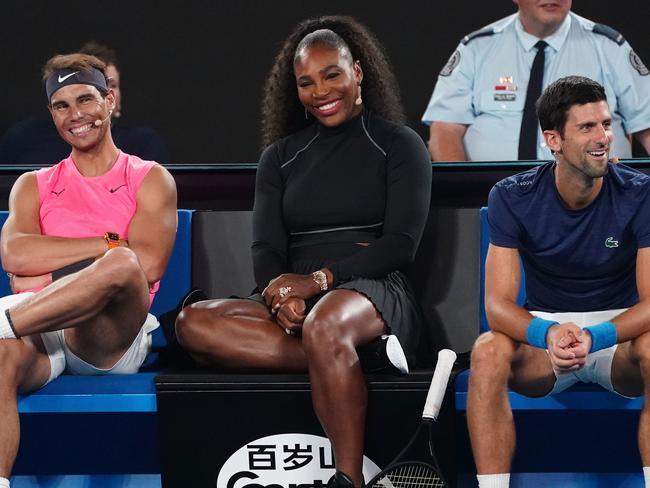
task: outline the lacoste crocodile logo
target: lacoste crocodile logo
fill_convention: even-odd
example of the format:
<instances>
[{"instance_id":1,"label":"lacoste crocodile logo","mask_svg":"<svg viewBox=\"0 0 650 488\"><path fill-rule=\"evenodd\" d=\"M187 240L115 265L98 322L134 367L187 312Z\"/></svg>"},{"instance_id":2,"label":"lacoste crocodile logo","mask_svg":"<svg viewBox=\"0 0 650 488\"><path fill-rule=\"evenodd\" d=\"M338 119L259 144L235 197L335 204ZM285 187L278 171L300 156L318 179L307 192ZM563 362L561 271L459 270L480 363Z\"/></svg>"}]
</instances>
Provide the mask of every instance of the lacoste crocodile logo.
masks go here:
<instances>
[{"instance_id":1,"label":"lacoste crocodile logo","mask_svg":"<svg viewBox=\"0 0 650 488\"><path fill-rule=\"evenodd\" d=\"M111 193L115 193L116 192L121 188L126 186L126 184L123 184L116 187L112 188L109 190Z\"/></svg>"},{"instance_id":2,"label":"lacoste crocodile logo","mask_svg":"<svg viewBox=\"0 0 650 488\"><path fill-rule=\"evenodd\" d=\"M605 247L610 248L618 248L619 246L619 241L614 240L614 238L612 237L608 237L605 241Z\"/></svg>"}]
</instances>

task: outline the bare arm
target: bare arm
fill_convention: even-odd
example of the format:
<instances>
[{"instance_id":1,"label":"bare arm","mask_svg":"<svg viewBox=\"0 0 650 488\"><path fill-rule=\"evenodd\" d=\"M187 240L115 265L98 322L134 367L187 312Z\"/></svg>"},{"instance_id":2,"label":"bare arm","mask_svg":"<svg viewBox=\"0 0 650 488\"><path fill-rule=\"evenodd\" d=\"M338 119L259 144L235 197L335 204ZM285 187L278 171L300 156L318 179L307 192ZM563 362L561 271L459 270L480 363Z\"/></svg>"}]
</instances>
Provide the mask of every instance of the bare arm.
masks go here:
<instances>
[{"instance_id":1,"label":"bare arm","mask_svg":"<svg viewBox=\"0 0 650 488\"><path fill-rule=\"evenodd\" d=\"M641 143L648 154L650 154L650 128L637 132L633 134L636 139Z\"/></svg>"},{"instance_id":2,"label":"bare arm","mask_svg":"<svg viewBox=\"0 0 650 488\"><path fill-rule=\"evenodd\" d=\"M626 311L611 320L617 328L618 344L633 339L650 330L650 248L642 248L637 251L636 278L638 291L640 299L639 303L631 307Z\"/></svg>"},{"instance_id":3,"label":"bare arm","mask_svg":"<svg viewBox=\"0 0 650 488\"><path fill-rule=\"evenodd\" d=\"M519 257L517 249L501 247L490 244L486 260L485 283L485 304L488 321L492 330L500 332L519 342L526 343L527 326L533 317L529 312L516 303L521 277Z\"/></svg>"},{"instance_id":4,"label":"bare arm","mask_svg":"<svg viewBox=\"0 0 650 488\"><path fill-rule=\"evenodd\" d=\"M463 144L463 138L468 126L463 124L435 121L430 125L430 136L428 144L429 150L433 161L466 161L467 159Z\"/></svg>"},{"instance_id":5,"label":"bare arm","mask_svg":"<svg viewBox=\"0 0 650 488\"><path fill-rule=\"evenodd\" d=\"M505 248L490 244L486 262L485 304L487 317L492 330L500 332L521 343L528 343L527 331L530 321L535 317L515 302L517 297L520 284L521 275L518 251L513 248ZM560 371L570 371L578 369L584 365L588 350L578 337L581 333L580 328L572 323L563 323L549 327L546 339L549 358L554 368Z\"/></svg>"},{"instance_id":6,"label":"bare arm","mask_svg":"<svg viewBox=\"0 0 650 488\"><path fill-rule=\"evenodd\" d=\"M106 243L102 236L86 238L67 238L41 235L39 212L40 201L35 173L31 172L20 176L12 188L9 199L9 216L2 230L0 241L0 256L4 270L16 275L29 276L43 275L72 263L101 255L106 251Z\"/></svg>"},{"instance_id":7,"label":"bare arm","mask_svg":"<svg viewBox=\"0 0 650 488\"><path fill-rule=\"evenodd\" d=\"M164 167L156 165L149 171L137 193L137 210L130 223L128 232L129 246L137 255L149 283L153 284L162 277L173 248L177 224L176 189L174 179Z\"/></svg>"}]
</instances>

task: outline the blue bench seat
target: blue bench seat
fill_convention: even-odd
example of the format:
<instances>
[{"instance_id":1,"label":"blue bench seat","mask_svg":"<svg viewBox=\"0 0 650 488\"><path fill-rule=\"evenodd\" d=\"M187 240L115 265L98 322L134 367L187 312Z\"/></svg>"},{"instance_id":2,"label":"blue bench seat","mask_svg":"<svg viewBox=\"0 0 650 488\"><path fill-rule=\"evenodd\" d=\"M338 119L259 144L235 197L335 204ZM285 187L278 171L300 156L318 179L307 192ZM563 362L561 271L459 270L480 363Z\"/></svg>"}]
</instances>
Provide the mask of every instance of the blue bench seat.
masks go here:
<instances>
[{"instance_id":1,"label":"blue bench seat","mask_svg":"<svg viewBox=\"0 0 650 488\"><path fill-rule=\"evenodd\" d=\"M103 412L157 412L154 379L157 373L151 372L140 373L127 375L81 376L63 375L37 392L27 395L21 396L18 401L19 413Z\"/></svg>"}]
</instances>

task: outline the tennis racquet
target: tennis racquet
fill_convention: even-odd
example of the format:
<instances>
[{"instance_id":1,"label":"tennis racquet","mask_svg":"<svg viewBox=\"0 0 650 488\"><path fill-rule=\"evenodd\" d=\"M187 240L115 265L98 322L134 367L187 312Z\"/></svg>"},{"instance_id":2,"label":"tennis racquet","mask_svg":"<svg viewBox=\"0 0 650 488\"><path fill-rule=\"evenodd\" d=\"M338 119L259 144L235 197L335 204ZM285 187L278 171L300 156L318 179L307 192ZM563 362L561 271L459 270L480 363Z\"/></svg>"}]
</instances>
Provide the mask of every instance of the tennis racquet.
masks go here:
<instances>
[{"instance_id":1,"label":"tennis racquet","mask_svg":"<svg viewBox=\"0 0 650 488\"><path fill-rule=\"evenodd\" d=\"M365 485L368 488L446 488L447 485L437 464L431 441L432 426L439 413L456 355L452 350L444 349L438 353L438 359L426 400L420 424L409 442L388 466ZM432 462L412 461L408 459L421 459L426 455Z\"/></svg>"}]
</instances>

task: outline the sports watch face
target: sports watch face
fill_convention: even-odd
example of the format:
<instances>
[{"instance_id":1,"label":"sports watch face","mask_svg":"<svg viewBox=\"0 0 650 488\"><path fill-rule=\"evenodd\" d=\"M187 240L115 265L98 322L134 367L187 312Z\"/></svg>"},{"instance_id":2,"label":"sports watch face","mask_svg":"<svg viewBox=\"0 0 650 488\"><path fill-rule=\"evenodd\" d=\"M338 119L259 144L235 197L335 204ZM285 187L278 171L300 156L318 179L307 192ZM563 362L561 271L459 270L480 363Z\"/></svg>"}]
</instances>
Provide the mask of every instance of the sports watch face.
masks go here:
<instances>
[{"instance_id":1,"label":"sports watch face","mask_svg":"<svg viewBox=\"0 0 650 488\"><path fill-rule=\"evenodd\" d=\"M120 238L119 234L112 232L106 232L104 236L104 238L106 242L109 249L112 249L120 246Z\"/></svg>"}]
</instances>

